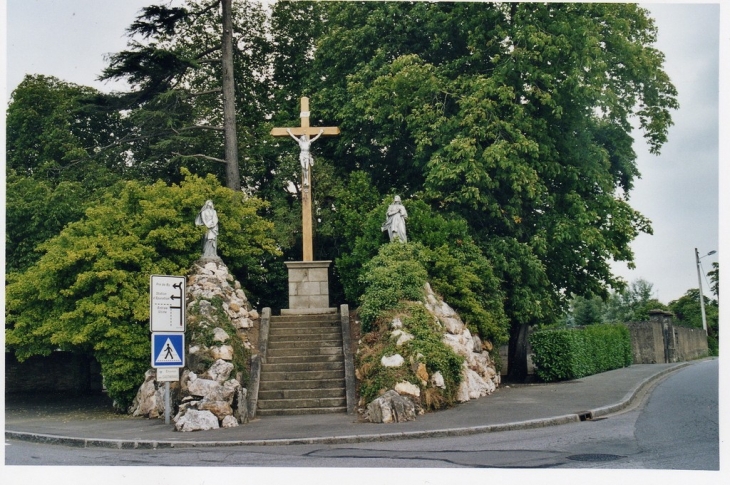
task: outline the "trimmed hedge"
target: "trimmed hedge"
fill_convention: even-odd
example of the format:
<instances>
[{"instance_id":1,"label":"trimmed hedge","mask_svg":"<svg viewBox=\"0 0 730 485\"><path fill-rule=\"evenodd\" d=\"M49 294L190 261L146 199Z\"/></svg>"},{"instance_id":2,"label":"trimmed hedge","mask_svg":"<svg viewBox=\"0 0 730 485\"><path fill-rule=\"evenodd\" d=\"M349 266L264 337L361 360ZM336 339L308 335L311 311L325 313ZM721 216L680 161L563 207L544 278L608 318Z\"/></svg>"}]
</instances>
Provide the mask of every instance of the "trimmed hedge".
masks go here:
<instances>
[{"instance_id":1,"label":"trimmed hedge","mask_svg":"<svg viewBox=\"0 0 730 485\"><path fill-rule=\"evenodd\" d=\"M624 324L597 324L581 328L565 329L545 329L534 332L530 337L537 377L546 382L575 379L631 365L632 353L629 329Z\"/></svg>"}]
</instances>

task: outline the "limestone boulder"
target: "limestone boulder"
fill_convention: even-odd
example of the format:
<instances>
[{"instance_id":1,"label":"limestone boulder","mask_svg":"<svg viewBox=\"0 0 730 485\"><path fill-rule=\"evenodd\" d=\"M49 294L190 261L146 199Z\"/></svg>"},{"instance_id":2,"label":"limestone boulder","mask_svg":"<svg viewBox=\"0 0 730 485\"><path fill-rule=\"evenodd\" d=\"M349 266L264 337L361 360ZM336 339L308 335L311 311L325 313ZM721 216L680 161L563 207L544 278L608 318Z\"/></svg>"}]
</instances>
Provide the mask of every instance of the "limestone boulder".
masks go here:
<instances>
[{"instance_id":1,"label":"limestone boulder","mask_svg":"<svg viewBox=\"0 0 730 485\"><path fill-rule=\"evenodd\" d=\"M219 327L217 327L213 329L213 340L217 342L225 343L230 337L226 331Z\"/></svg>"},{"instance_id":2,"label":"limestone boulder","mask_svg":"<svg viewBox=\"0 0 730 485\"><path fill-rule=\"evenodd\" d=\"M398 394L416 397L416 398L420 397L420 388L416 385L406 381L400 382L395 385L394 389Z\"/></svg>"},{"instance_id":3,"label":"limestone boulder","mask_svg":"<svg viewBox=\"0 0 730 485\"><path fill-rule=\"evenodd\" d=\"M391 336L396 339L397 337L396 346L400 347L407 342L414 339L413 335L407 332L400 329L397 329L392 332Z\"/></svg>"},{"instance_id":4,"label":"limestone boulder","mask_svg":"<svg viewBox=\"0 0 730 485\"><path fill-rule=\"evenodd\" d=\"M234 416L230 415L229 416L225 416L222 421L221 426L223 428L231 428L239 426L239 422L238 421Z\"/></svg>"},{"instance_id":5,"label":"limestone boulder","mask_svg":"<svg viewBox=\"0 0 730 485\"><path fill-rule=\"evenodd\" d=\"M218 347L211 347L210 352L213 359L222 359L228 361L233 360L233 356L234 350L231 345L222 345Z\"/></svg>"},{"instance_id":6,"label":"limestone boulder","mask_svg":"<svg viewBox=\"0 0 730 485\"><path fill-rule=\"evenodd\" d=\"M399 367L403 365L405 361L403 357L399 354L395 354L390 356L383 356L381 359L381 364L385 367Z\"/></svg>"},{"instance_id":7,"label":"limestone boulder","mask_svg":"<svg viewBox=\"0 0 730 485\"><path fill-rule=\"evenodd\" d=\"M164 395L162 390L157 389L156 382L156 369L149 369L145 374L145 380L138 390L129 411L134 416L143 416L151 418L159 417L161 413L164 413Z\"/></svg>"},{"instance_id":8,"label":"limestone boulder","mask_svg":"<svg viewBox=\"0 0 730 485\"><path fill-rule=\"evenodd\" d=\"M229 403L225 401L212 401L205 399L198 403L197 410L204 410L209 411L215 415L218 420L223 420L227 416L233 416L233 410Z\"/></svg>"},{"instance_id":9,"label":"limestone boulder","mask_svg":"<svg viewBox=\"0 0 730 485\"><path fill-rule=\"evenodd\" d=\"M374 423L388 423L403 422L415 420L416 416L416 411L415 406L411 400L399 394L394 390L389 390L381 396L373 400L367 407L367 416L369 420Z\"/></svg>"},{"instance_id":10,"label":"limestone boulder","mask_svg":"<svg viewBox=\"0 0 730 485\"><path fill-rule=\"evenodd\" d=\"M431 377L430 381L433 386L438 388L445 389L446 387L444 379L442 374L440 371L436 371Z\"/></svg>"},{"instance_id":11,"label":"limestone boulder","mask_svg":"<svg viewBox=\"0 0 730 485\"><path fill-rule=\"evenodd\" d=\"M222 384L225 381L230 377L230 375L234 368L233 364L222 359L217 359L213 364L201 377L207 379L215 381Z\"/></svg>"},{"instance_id":12,"label":"limestone boulder","mask_svg":"<svg viewBox=\"0 0 730 485\"><path fill-rule=\"evenodd\" d=\"M460 402L464 402L491 394L496 388L495 384L490 380L486 380L483 378L476 372L465 366L462 370L462 381L457 392L456 399Z\"/></svg>"},{"instance_id":13,"label":"limestone boulder","mask_svg":"<svg viewBox=\"0 0 730 485\"><path fill-rule=\"evenodd\" d=\"M177 431L188 432L215 429L220 428L219 421L217 417L211 412L207 410L188 409L175 423L175 428Z\"/></svg>"},{"instance_id":14,"label":"limestone boulder","mask_svg":"<svg viewBox=\"0 0 730 485\"><path fill-rule=\"evenodd\" d=\"M213 398L221 393L222 385L218 382L211 379L206 379L198 377L193 380L190 380L187 385L187 391L190 395L205 398Z\"/></svg>"}]
</instances>

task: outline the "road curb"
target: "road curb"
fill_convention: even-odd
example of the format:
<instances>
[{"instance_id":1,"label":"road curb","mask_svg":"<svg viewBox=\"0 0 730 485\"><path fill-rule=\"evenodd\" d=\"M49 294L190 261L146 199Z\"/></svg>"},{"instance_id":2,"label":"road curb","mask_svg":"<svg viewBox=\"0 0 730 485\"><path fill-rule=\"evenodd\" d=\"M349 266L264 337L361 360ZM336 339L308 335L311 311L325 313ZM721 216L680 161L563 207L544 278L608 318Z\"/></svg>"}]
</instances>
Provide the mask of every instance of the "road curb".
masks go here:
<instances>
[{"instance_id":1,"label":"road curb","mask_svg":"<svg viewBox=\"0 0 730 485\"><path fill-rule=\"evenodd\" d=\"M624 409L633 403L641 391L655 381L673 372L692 364L694 362L686 362L663 370L643 380L618 403L583 412L568 414L554 417L508 423L467 427L419 431L321 437L248 440L204 441L150 440L128 440L74 437L8 430L4 431L6 439L66 446L88 448L135 449L205 448L241 446L272 446L330 444L344 444L391 441L428 438L453 437L496 432L534 429L578 422L614 413Z\"/></svg>"},{"instance_id":2,"label":"road curb","mask_svg":"<svg viewBox=\"0 0 730 485\"><path fill-rule=\"evenodd\" d=\"M632 390L627 393L622 400L615 404L600 407L589 411L590 420L618 412L630 406L637 398L640 393L651 384L671 373L695 363L697 361L679 363L675 366L663 370L647 378L641 382Z\"/></svg>"}]
</instances>

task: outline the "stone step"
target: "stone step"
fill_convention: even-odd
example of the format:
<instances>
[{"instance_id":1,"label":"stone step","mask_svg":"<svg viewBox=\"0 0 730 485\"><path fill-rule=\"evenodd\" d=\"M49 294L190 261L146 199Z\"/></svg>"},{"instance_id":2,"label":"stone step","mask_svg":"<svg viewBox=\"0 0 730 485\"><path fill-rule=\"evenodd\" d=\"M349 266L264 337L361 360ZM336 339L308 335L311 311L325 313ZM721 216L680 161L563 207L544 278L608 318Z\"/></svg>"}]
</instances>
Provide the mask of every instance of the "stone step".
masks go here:
<instances>
[{"instance_id":1,"label":"stone step","mask_svg":"<svg viewBox=\"0 0 730 485\"><path fill-rule=\"evenodd\" d=\"M288 321L270 321L269 325L271 329L286 328L331 328L333 329L342 327L339 321L302 320L298 321L294 320Z\"/></svg>"},{"instance_id":2,"label":"stone step","mask_svg":"<svg viewBox=\"0 0 730 485\"><path fill-rule=\"evenodd\" d=\"M266 364L290 364L305 363L328 362L342 362L344 357L340 354L320 355L311 355L311 354L292 356L273 356L269 353L266 360Z\"/></svg>"},{"instance_id":3,"label":"stone step","mask_svg":"<svg viewBox=\"0 0 730 485\"><path fill-rule=\"evenodd\" d=\"M267 381L261 380L259 386L259 394L263 391L289 390L318 389L333 389L343 387L345 386L344 377L337 377L339 378L327 379L295 380L279 381L269 380Z\"/></svg>"},{"instance_id":4,"label":"stone step","mask_svg":"<svg viewBox=\"0 0 730 485\"><path fill-rule=\"evenodd\" d=\"M312 314L290 315L286 315L270 316L270 323L296 322L340 322L340 315L337 313L329 313L327 314Z\"/></svg>"},{"instance_id":5,"label":"stone step","mask_svg":"<svg viewBox=\"0 0 730 485\"><path fill-rule=\"evenodd\" d=\"M336 338L341 336L341 328L337 327L275 327L269 329L269 338L271 339L277 337L287 337L308 338L313 337L317 338L330 336Z\"/></svg>"},{"instance_id":6,"label":"stone step","mask_svg":"<svg viewBox=\"0 0 730 485\"><path fill-rule=\"evenodd\" d=\"M271 416L294 415L322 414L341 413L347 413L347 406L340 406L338 407L334 407L300 408L276 409L265 409L257 410L256 415L259 416Z\"/></svg>"},{"instance_id":7,"label":"stone step","mask_svg":"<svg viewBox=\"0 0 730 485\"><path fill-rule=\"evenodd\" d=\"M272 372L286 372L311 371L344 370L344 362L340 359L339 361L321 362L282 363L272 363L268 362L261 365L261 371L267 373Z\"/></svg>"},{"instance_id":8,"label":"stone step","mask_svg":"<svg viewBox=\"0 0 730 485\"><path fill-rule=\"evenodd\" d=\"M284 399L275 399L259 400L257 404L257 414L260 410L275 409L288 409L317 408L346 407L346 397L325 398Z\"/></svg>"},{"instance_id":9,"label":"stone step","mask_svg":"<svg viewBox=\"0 0 730 485\"><path fill-rule=\"evenodd\" d=\"M310 349L314 348L337 347L342 348L342 339L334 340L310 340L294 339L292 340L276 338L277 339L270 339L268 343L267 356L269 350L276 350L286 348L291 348Z\"/></svg>"},{"instance_id":10,"label":"stone step","mask_svg":"<svg viewBox=\"0 0 730 485\"><path fill-rule=\"evenodd\" d=\"M338 388L315 389L284 389L264 391L259 390L259 400L284 399L310 399L333 398L346 398L346 391L344 387L336 387Z\"/></svg>"},{"instance_id":11,"label":"stone step","mask_svg":"<svg viewBox=\"0 0 730 485\"><path fill-rule=\"evenodd\" d=\"M267 362L270 357L278 358L277 357L303 356L310 355L314 356L333 355L337 355L342 356L342 345L338 346L328 346L304 348L298 347L284 346L281 348L269 349L267 352Z\"/></svg>"},{"instance_id":12,"label":"stone step","mask_svg":"<svg viewBox=\"0 0 730 485\"><path fill-rule=\"evenodd\" d=\"M336 330L341 332L341 325L337 322L331 324L324 322L303 322L301 323L293 323L271 324L269 325L270 331L275 330L273 331L292 329L310 329L314 330L318 329L323 330Z\"/></svg>"},{"instance_id":13,"label":"stone step","mask_svg":"<svg viewBox=\"0 0 730 485\"><path fill-rule=\"evenodd\" d=\"M285 381L310 380L333 379L344 378L344 370L333 370L311 371L299 371L293 372L289 371L275 372L267 372L262 367L260 382L269 381Z\"/></svg>"}]
</instances>

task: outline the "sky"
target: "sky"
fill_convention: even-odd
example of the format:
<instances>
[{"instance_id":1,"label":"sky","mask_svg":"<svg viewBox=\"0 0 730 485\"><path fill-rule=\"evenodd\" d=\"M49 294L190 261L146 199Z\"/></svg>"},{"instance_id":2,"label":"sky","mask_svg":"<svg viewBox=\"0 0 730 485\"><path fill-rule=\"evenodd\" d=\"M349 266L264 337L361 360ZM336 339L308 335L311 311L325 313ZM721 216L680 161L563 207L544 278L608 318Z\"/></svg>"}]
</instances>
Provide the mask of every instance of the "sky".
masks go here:
<instances>
[{"instance_id":1,"label":"sky","mask_svg":"<svg viewBox=\"0 0 730 485\"><path fill-rule=\"evenodd\" d=\"M719 76L720 18L727 18L728 8L716 3L699 3L689 0L682 3L643 3L656 21L659 31L656 47L666 55L665 69L678 90L680 109L672 113L674 124L659 156L649 154L639 131L634 132L638 166L642 176L630 195L630 204L652 221L654 235L640 235L633 243L636 269L630 271L625 263L613 264L613 271L629 282L641 278L653 284L654 296L666 304L680 297L689 289L698 287L694 247L703 255L715 249L719 253L702 259L704 275L721 256L719 234ZM94 87L104 91L124 89L124 84L101 83L95 80L105 66L105 55L126 48L125 30L142 7L156 2L151 0L100 1L92 0L0 0L7 5L7 41L5 53L7 58L6 101L26 74L42 74L55 76L65 81ZM705 294L710 294L706 279L702 279Z\"/></svg>"}]
</instances>

